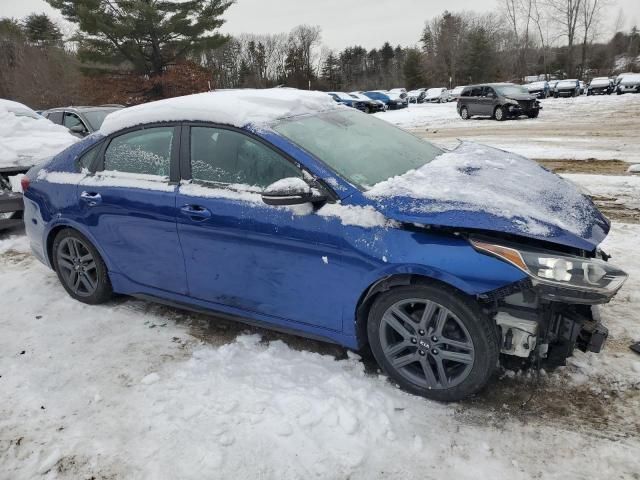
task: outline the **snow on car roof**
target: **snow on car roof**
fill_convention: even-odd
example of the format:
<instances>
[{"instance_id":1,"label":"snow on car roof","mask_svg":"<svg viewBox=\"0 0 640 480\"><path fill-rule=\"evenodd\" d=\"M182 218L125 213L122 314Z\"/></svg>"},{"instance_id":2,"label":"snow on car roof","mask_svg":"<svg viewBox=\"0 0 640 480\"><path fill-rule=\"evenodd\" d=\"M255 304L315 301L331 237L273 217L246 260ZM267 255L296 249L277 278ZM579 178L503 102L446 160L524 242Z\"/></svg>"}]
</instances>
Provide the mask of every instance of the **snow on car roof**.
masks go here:
<instances>
[{"instance_id":1,"label":"snow on car roof","mask_svg":"<svg viewBox=\"0 0 640 480\"><path fill-rule=\"evenodd\" d=\"M29 167L61 151L78 140L78 138L70 134L67 128L56 124L38 115L31 109L21 103L0 99L0 167Z\"/></svg>"},{"instance_id":2,"label":"snow on car roof","mask_svg":"<svg viewBox=\"0 0 640 480\"><path fill-rule=\"evenodd\" d=\"M126 108L109 114L99 130L104 134L109 134L122 129L148 123L167 121L205 121L241 127L251 124L258 126L278 119L341 108L346 108L336 103L327 93L286 88L275 88L271 89L246 89L215 91L166 99Z\"/></svg>"}]
</instances>

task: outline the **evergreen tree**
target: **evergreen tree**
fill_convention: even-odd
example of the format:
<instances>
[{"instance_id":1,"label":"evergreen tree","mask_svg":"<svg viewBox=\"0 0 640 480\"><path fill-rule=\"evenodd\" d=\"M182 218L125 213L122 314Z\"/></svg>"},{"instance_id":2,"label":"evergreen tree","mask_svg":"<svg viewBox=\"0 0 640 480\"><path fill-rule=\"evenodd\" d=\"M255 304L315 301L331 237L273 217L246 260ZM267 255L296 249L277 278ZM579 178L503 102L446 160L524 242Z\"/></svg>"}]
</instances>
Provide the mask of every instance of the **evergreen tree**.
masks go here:
<instances>
[{"instance_id":1,"label":"evergreen tree","mask_svg":"<svg viewBox=\"0 0 640 480\"><path fill-rule=\"evenodd\" d=\"M80 30L80 57L85 60L114 64L129 62L136 72L153 75L161 75L166 67L197 53L221 46L229 39L215 31L225 22L220 17L231 4L231 0L191 0L187 1L173 0L75 0L46 0L50 5L60 10L66 19L77 24Z\"/></svg>"},{"instance_id":2,"label":"evergreen tree","mask_svg":"<svg viewBox=\"0 0 640 480\"><path fill-rule=\"evenodd\" d=\"M423 86L425 82L422 69L422 57L420 51L414 48L406 50L403 71L407 89L414 89Z\"/></svg>"},{"instance_id":3,"label":"evergreen tree","mask_svg":"<svg viewBox=\"0 0 640 480\"><path fill-rule=\"evenodd\" d=\"M340 76L340 72L341 68L340 63L337 57L331 52L326 58L322 67L321 72L321 78L326 84L329 90L339 90L341 87Z\"/></svg>"},{"instance_id":4,"label":"evergreen tree","mask_svg":"<svg viewBox=\"0 0 640 480\"><path fill-rule=\"evenodd\" d=\"M60 43L62 39L62 33L56 24L45 14L35 14L35 13L26 17L24 21L24 31L29 41L35 44L42 45L55 45Z\"/></svg>"}]
</instances>

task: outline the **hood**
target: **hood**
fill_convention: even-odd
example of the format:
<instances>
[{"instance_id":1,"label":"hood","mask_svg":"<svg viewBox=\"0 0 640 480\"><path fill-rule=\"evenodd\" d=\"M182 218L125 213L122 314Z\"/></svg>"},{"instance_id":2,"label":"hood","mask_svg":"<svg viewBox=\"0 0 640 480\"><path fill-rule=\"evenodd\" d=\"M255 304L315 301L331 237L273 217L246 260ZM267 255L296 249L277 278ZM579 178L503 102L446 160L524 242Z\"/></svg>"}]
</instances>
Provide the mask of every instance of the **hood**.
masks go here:
<instances>
[{"instance_id":1,"label":"hood","mask_svg":"<svg viewBox=\"0 0 640 480\"><path fill-rule=\"evenodd\" d=\"M424 166L375 185L364 194L388 219L415 224L489 231L511 234L591 251L605 238L609 230L609 222L597 209L589 198L584 195L572 184L533 161L519 155L465 141L453 151L443 153Z\"/></svg>"},{"instance_id":2,"label":"hood","mask_svg":"<svg viewBox=\"0 0 640 480\"><path fill-rule=\"evenodd\" d=\"M518 101L529 101L534 100L537 98L535 95L527 94L523 94L525 93L521 94L511 94L506 97L507 98Z\"/></svg>"}]
</instances>

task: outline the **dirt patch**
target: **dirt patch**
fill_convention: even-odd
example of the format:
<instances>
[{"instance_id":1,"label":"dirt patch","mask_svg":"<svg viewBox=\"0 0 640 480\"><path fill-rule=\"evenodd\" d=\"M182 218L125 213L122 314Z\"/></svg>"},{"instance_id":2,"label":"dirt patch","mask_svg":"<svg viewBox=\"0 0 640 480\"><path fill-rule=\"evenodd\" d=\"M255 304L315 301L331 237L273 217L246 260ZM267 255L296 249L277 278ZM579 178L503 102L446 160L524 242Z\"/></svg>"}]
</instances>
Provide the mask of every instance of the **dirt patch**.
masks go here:
<instances>
[{"instance_id":1,"label":"dirt patch","mask_svg":"<svg viewBox=\"0 0 640 480\"><path fill-rule=\"evenodd\" d=\"M640 211L636 209L628 208L624 203L619 201L617 198L604 196L595 196L590 196L598 208L606 217L613 221L625 223L632 223L636 224L640 223Z\"/></svg>"},{"instance_id":2,"label":"dirt patch","mask_svg":"<svg viewBox=\"0 0 640 480\"><path fill-rule=\"evenodd\" d=\"M589 159L585 160L536 160L543 166L556 173L579 173L588 174L611 175L631 175L627 173L630 163L619 160L606 160Z\"/></svg>"},{"instance_id":3,"label":"dirt patch","mask_svg":"<svg viewBox=\"0 0 640 480\"><path fill-rule=\"evenodd\" d=\"M640 418L632 414L640 404L640 391L639 386L620 391L616 386L608 386L603 381L591 380L586 385L570 385L560 380L555 380L534 373L513 378L504 377L495 380L480 394L461 403L455 413L465 421L476 424L491 424L499 429L507 420L516 420L525 424L534 423L552 424L556 427L574 431L587 431L604 438L617 439L640 436Z\"/></svg>"},{"instance_id":4,"label":"dirt patch","mask_svg":"<svg viewBox=\"0 0 640 480\"><path fill-rule=\"evenodd\" d=\"M30 253L23 252L11 249L9 249L0 255L0 262L7 264L16 265L22 263L26 261L32 257Z\"/></svg>"}]
</instances>

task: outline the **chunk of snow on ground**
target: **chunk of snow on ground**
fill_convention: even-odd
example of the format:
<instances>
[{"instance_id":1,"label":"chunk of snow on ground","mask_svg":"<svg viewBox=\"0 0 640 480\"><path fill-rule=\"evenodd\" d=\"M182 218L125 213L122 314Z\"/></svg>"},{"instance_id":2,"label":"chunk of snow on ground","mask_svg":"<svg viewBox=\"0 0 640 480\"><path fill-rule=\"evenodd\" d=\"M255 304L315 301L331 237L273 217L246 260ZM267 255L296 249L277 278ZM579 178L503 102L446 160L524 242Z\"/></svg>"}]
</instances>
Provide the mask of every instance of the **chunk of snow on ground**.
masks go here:
<instances>
[{"instance_id":1,"label":"chunk of snow on ground","mask_svg":"<svg viewBox=\"0 0 640 480\"><path fill-rule=\"evenodd\" d=\"M628 173L640 173L640 164L634 164L630 166L629 167L627 170Z\"/></svg>"},{"instance_id":2,"label":"chunk of snow on ground","mask_svg":"<svg viewBox=\"0 0 640 480\"><path fill-rule=\"evenodd\" d=\"M70 134L67 128L55 124L22 105L17 103L0 100L0 168L17 166L28 167L35 165L48 158L58 153L80 139ZM11 104L19 105L36 118L14 113L15 108Z\"/></svg>"},{"instance_id":3,"label":"chunk of snow on ground","mask_svg":"<svg viewBox=\"0 0 640 480\"><path fill-rule=\"evenodd\" d=\"M145 385L149 385L157 382L160 380L160 376L158 375L159 374L154 372L149 374L142 378L141 383L141 384Z\"/></svg>"},{"instance_id":4,"label":"chunk of snow on ground","mask_svg":"<svg viewBox=\"0 0 640 480\"><path fill-rule=\"evenodd\" d=\"M272 89L244 89L209 92L161 100L131 107L111 113L105 118L100 131L106 135L122 129L144 123L164 121L203 121L243 127L249 124L260 126L278 119L340 108L345 108L336 103L330 96L323 92L298 90L289 88L276 88Z\"/></svg>"},{"instance_id":5,"label":"chunk of snow on ground","mask_svg":"<svg viewBox=\"0 0 640 480\"><path fill-rule=\"evenodd\" d=\"M561 174L562 177L586 189L590 195L609 198L616 199L617 203L624 205L626 208L639 210L638 215L640 215L640 176L606 175L576 174Z\"/></svg>"},{"instance_id":6,"label":"chunk of snow on ground","mask_svg":"<svg viewBox=\"0 0 640 480\"><path fill-rule=\"evenodd\" d=\"M328 203L317 211L318 215L326 217L338 217L343 225L359 226L364 228L383 227L391 226L394 223L389 220L381 213L371 206L364 206L344 205L340 203Z\"/></svg>"},{"instance_id":7,"label":"chunk of snow on ground","mask_svg":"<svg viewBox=\"0 0 640 480\"><path fill-rule=\"evenodd\" d=\"M481 211L511 220L521 231L544 236L550 233L547 223L581 235L590 225L589 219L592 213L592 203L561 178L544 170L535 162L519 156L470 143L463 143L456 149L441 155L417 170L413 170L373 186L365 195L373 199L382 199L390 197L402 197L425 201L416 202L413 212L440 212L454 210ZM564 206L560 211L558 205Z\"/></svg>"}]
</instances>

